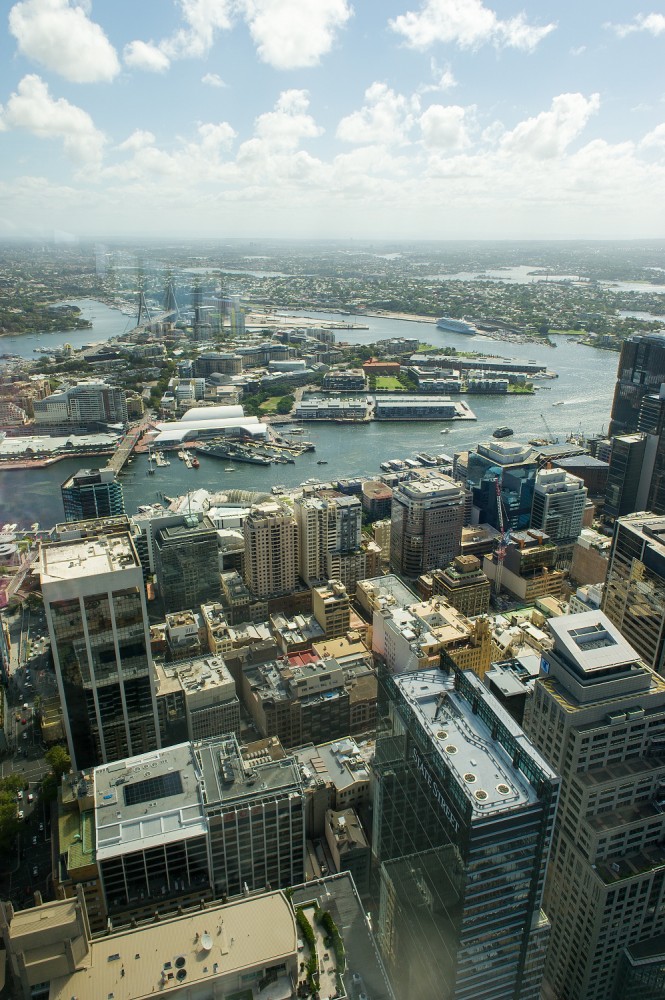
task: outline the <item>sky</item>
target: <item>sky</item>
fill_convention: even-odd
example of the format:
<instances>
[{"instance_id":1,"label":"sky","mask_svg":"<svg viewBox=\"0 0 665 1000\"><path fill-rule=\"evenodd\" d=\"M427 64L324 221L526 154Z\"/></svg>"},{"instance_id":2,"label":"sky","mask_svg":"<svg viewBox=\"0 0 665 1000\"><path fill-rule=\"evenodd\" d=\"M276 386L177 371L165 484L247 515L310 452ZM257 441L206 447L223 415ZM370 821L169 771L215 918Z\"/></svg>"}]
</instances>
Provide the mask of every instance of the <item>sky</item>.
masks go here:
<instances>
[{"instance_id":1,"label":"sky","mask_svg":"<svg viewBox=\"0 0 665 1000\"><path fill-rule=\"evenodd\" d=\"M259 237L363 239L632 239L665 237L665 12L644 0L369 0L6 0L0 11L0 238Z\"/></svg>"}]
</instances>

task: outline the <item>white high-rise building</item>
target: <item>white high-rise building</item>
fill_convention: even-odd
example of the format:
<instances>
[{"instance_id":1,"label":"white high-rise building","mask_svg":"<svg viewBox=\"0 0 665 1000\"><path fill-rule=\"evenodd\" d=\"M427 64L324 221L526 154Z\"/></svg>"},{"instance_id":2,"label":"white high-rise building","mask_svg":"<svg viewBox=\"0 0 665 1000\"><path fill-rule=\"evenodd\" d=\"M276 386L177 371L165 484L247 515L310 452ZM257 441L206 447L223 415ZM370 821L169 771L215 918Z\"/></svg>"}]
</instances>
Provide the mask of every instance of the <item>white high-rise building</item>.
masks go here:
<instances>
[{"instance_id":1,"label":"white high-rise building","mask_svg":"<svg viewBox=\"0 0 665 1000\"><path fill-rule=\"evenodd\" d=\"M540 470L536 475L531 520L531 527L540 529L547 533L556 545L565 545L574 543L582 530L584 513L588 491L582 479L557 468Z\"/></svg>"},{"instance_id":2,"label":"white high-rise building","mask_svg":"<svg viewBox=\"0 0 665 1000\"><path fill-rule=\"evenodd\" d=\"M96 381L83 381L73 386L65 387L34 403L35 420L36 424L62 424L85 425L97 423L111 424L126 423L128 418L126 397L124 390Z\"/></svg>"},{"instance_id":3,"label":"white high-rise building","mask_svg":"<svg viewBox=\"0 0 665 1000\"><path fill-rule=\"evenodd\" d=\"M75 770L159 748L159 732L148 621L142 569L129 534L118 533L43 544L40 555L41 586L63 712L69 751Z\"/></svg>"},{"instance_id":4,"label":"white high-rise building","mask_svg":"<svg viewBox=\"0 0 665 1000\"><path fill-rule=\"evenodd\" d=\"M390 558L392 568L396 573L414 579L431 569L445 567L460 552L461 536L464 521L465 493L463 488L448 477L440 476L429 480L400 483L393 492L391 521Z\"/></svg>"},{"instance_id":5,"label":"white high-rise building","mask_svg":"<svg viewBox=\"0 0 665 1000\"><path fill-rule=\"evenodd\" d=\"M303 581L309 585L319 584L329 579L340 579L350 592L354 592L357 580L362 574L363 555L360 549L362 530L362 503L356 496L338 496L331 498L303 497L295 502L294 513L298 524L299 542L299 574Z\"/></svg>"}]
</instances>

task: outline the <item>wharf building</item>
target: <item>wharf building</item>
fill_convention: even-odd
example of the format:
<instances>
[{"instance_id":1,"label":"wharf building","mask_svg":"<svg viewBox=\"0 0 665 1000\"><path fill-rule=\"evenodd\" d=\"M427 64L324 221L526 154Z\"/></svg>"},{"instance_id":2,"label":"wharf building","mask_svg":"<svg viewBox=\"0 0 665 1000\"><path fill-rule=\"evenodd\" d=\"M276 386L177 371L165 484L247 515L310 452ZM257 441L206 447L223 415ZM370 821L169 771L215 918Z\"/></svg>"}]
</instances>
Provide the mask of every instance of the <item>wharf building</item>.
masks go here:
<instances>
[{"instance_id":1,"label":"wharf building","mask_svg":"<svg viewBox=\"0 0 665 1000\"><path fill-rule=\"evenodd\" d=\"M665 931L665 813L662 806L665 777L665 680L646 666L638 654L602 612L591 611L550 620L554 649L543 652L543 670L535 686L528 735L562 780L545 896L545 908L553 924L545 976L555 995L572 1000L624 1000L626 993L617 977L629 955L657 940ZM665 959L661 946L659 965Z\"/></svg>"},{"instance_id":2,"label":"wharf building","mask_svg":"<svg viewBox=\"0 0 665 1000\"><path fill-rule=\"evenodd\" d=\"M126 399L124 390L108 385L104 382L82 381L75 385L61 388L42 399L34 401L35 424L53 427L62 426L94 427L99 424L125 424L128 420Z\"/></svg>"},{"instance_id":3,"label":"wharf building","mask_svg":"<svg viewBox=\"0 0 665 1000\"><path fill-rule=\"evenodd\" d=\"M476 420L475 415L466 402L459 400L452 400L448 397L439 395L415 395L403 394L399 395L377 394L374 398L374 419L378 421L397 421L406 420L410 421L433 420Z\"/></svg>"},{"instance_id":4,"label":"wharf building","mask_svg":"<svg viewBox=\"0 0 665 1000\"><path fill-rule=\"evenodd\" d=\"M480 618L472 622L441 598L436 597L427 601L414 603L405 608L390 606L375 609L373 617L372 644L373 653L385 664L392 674L437 667L443 649L461 669L471 669L482 678L491 663L491 632L488 619Z\"/></svg>"},{"instance_id":5,"label":"wharf building","mask_svg":"<svg viewBox=\"0 0 665 1000\"><path fill-rule=\"evenodd\" d=\"M646 512L620 517L615 523L605 588L603 594L602 610L648 666L660 674L665 674L665 518Z\"/></svg>"},{"instance_id":6,"label":"wharf building","mask_svg":"<svg viewBox=\"0 0 665 1000\"><path fill-rule=\"evenodd\" d=\"M158 591L166 613L181 611L195 607L206 601L219 600L221 590L217 538L217 532L210 518L205 516L201 519L196 515L186 515L178 519L178 523L159 526L159 521L154 529L154 551L155 569Z\"/></svg>"},{"instance_id":7,"label":"wharf building","mask_svg":"<svg viewBox=\"0 0 665 1000\"><path fill-rule=\"evenodd\" d=\"M490 583L482 568L480 560L475 555L458 555L444 569L433 569L429 575L431 579L431 597L439 596L467 617L474 617L488 613L490 596Z\"/></svg>"},{"instance_id":8,"label":"wharf building","mask_svg":"<svg viewBox=\"0 0 665 1000\"><path fill-rule=\"evenodd\" d=\"M0 922L11 978L12 997L33 1000L38 997L53 1000L101 1000L146 1000L162 993L184 1000L206 997L292 996L292 984L298 980L299 959L298 934L294 911L283 892L276 891L175 915L169 919L133 927L103 937L92 937L84 900L80 898L39 904L33 908L15 911L10 903L0 903Z\"/></svg>"},{"instance_id":9,"label":"wharf building","mask_svg":"<svg viewBox=\"0 0 665 1000\"><path fill-rule=\"evenodd\" d=\"M426 481L402 482L393 491L390 539L390 563L395 573L414 579L432 569L446 565L459 553L465 506L464 490L449 477L438 476Z\"/></svg>"},{"instance_id":10,"label":"wharf building","mask_svg":"<svg viewBox=\"0 0 665 1000\"><path fill-rule=\"evenodd\" d=\"M243 526L245 549L245 581L252 594L259 598L278 597L292 593L296 587L298 571L298 527L294 516L286 506L272 501L267 501L251 508Z\"/></svg>"},{"instance_id":11,"label":"wharf building","mask_svg":"<svg viewBox=\"0 0 665 1000\"><path fill-rule=\"evenodd\" d=\"M78 769L155 749L160 743L147 612L141 565L128 533L101 534L42 545L40 551L40 579L69 751L74 768Z\"/></svg>"},{"instance_id":12,"label":"wharf building","mask_svg":"<svg viewBox=\"0 0 665 1000\"><path fill-rule=\"evenodd\" d=\"M557 550L547 533L535 529L512 532L511 543L507 546L500 579L501 587L520 601L531 603L544 596L560 597L563 591L564 573L556 568ZM483 570L491 581L495 581L497 576L497 564L495 555L484 556Z\"/></svg>"},{"instance_id":13,"label":"wharf building","mask_svg":"<svg viewBox=\"0 0 665 1000\"><path fill-rule=\"evenodd\" d=\"M124 496L122 486L112 469L81 469L65 481L61 486L61 493L65 517L67 522L104 517L119 516L125 514Z\"/></svg>"},{"instance_id":14,"label":"wharf building","mask_svg":"<svg viewBox=\"0 0 665 1000\"><path fill-rule=\"evenodd\" d=\"M233 736L180 745L94 769L94 814L96 855L106 912L115 925L160 914L207 899L238 896L247 891L286 887L304 880L304 821L302 783L294 760L245 761Z\"/></svg>"},{"instance_id":15,"label":"wharf building","mask_svg":"<svg viewBox=\"0 0 665 1000\"><path fill-rule=\"evenodd\" d=\"M373 851L380 864L379 946L398 995L433 1000L539 1000L549 923L541 908L545 874L557 800L559 778L526 738L520 728L472 672L458 670L445 655L442 659L450 673L436 669L391 676L382 670L379 703L380 724L376 742Z\"/></svg>"},{"instance_id":16,"label":"wharf building","mask_svg":"<svg viewBox=\"0 0 665 1000\"><path fill-rule=\"evenodd\" d=\"M479 443L476 450L468 453L466 474L468 487L472 487L474 511L473 521L480 523L488 523L497 530L501 528L497 498L497 484L498 480L504 523L504 527L519 531L530 526L537 469L537 464L533 451L529 446L499 441Z\"/></svg>"}]
</instances>

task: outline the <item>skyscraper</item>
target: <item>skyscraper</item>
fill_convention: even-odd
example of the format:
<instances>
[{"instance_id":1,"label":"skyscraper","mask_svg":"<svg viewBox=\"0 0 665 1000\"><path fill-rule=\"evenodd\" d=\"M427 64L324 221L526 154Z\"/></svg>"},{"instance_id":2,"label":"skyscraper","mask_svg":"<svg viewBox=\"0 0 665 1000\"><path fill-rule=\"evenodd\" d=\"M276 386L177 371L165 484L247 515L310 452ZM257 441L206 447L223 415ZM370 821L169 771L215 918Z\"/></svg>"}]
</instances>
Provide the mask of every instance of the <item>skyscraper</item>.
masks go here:
<instances>
[{"instance_id":1,"label":"skyscraper","mask_svg":"<svg viewBox=\"0 0 665 1000\"><path fill-rule=\"evenodd\" d=\"M536 682L527 732L543 756L561 776L561 790L545 893L545 908L552 925L545 975L556 997L568 1000L625 1000L626 996L616 978L619 965L640 944L657 943L665 928L665 680L650 670L602 612L592 611L550 619L555 648L542 654L544 672Z\"/></svg>"},{"instance_id":2,"label":"skyscraper","mask_svg":"<svg viewBox=\"0 0 665 1000\"><path fill-rule=\"evenodd\" d=\"M443 654L451 673L436 669L391 676L382 670L375 764L374 851L382 866L378 934L383 955L399 996L421 1000L538 1000L549 924L540 908L546 863L558 792L558 777L525 738L521 730L472 672L460 670Z\"/></svg>"},{"instance_id":3,"label":"skyscraper","mask_svg":"<svg viewBox=\"0 0 665 1000\"><path fill-rule=\"evenodd\" d=\"M516 530L528 528L530 523L537 467L533 450L528 446L512 442L492 441L478 444L476 451L468 452L467 485L472 488L474 506L477 510L477 523L488 523L499 530L500 524L497 496L497 480L500 493L504 526Z\"/></svg>"},{"instance_id":4,"label":"skyscraper","mask_svg":"<svg viewBox=\"0 0 665 1000\"><path fill-rule=\"evenodd\" d=\"M418 480L400 483L393 492L390 541L390 560L393 571L410 578L415 578L431 569L446 566L460 551L461 536L464 519L464 490L449 477L439 476L426 481Z\"/></svg>"},{"instance_id":5,"label":"skyscraper","mask_svg":"<svg viewBox=\"0 0 665 1000\"><path fill-rule=\"evenodd\" d=\"M184 515L179 523L160 526L159 519L154 529L154 558L158 589L166 613L195 608L200 604L219 600L221 589L217 532L211 520L205 515L200 521L197 515Z\"/></svg>"},{"instance_id":6,"label":"skyscraper","mask_svg":"<svg viewBox=\"0 0 665 1000\"><path fill-rule=\"evenodd\" d=\"M647 502L650 471L645 472L645 461L647 438L643 433L629 433L613 437L612 442L603 513L606 518L611 520L645 508Z\"/></svg>"},{"instance_id":7,"label":"skyscraper","mask_svg":"<svg viewBox=\"0 0 665 1000\"><path fill-rule=\"evenodd\" d=\"M581 479L557 468L538 471L536 478L532 510L531 527L540 529L548 534L553 542L559 546L573 543L582 531L584 511L588 492Z\"/></svg>"},{"instance_id":8,"label":"skyscraper","mask_svg":"<svg viewBox=\"0 0 665 1000\"><path fill-rule=\"evenodd\" d=\"M76 769L155 749L160 744L147 614L141 567L129 535L122 533L42 544L40 555L40 577L70 755Z\"/></svg>"},{"instance_id":9,"label":"skyscraper","mask_svg":"<svg viewBox=\"0 0 665 1000\"><path fill-rule=\"evenodd\" d=\"M648 666L660 673L665 673L665 518L649 513L638 513L617 519L615 524L602 608L610 620L634 648Z\"/></svg>"},{"instance_id":10,"label":"skyscraper","mask_svg":"<svg viewBox=\"0 0 665 1000\"><path fill-rule=\"evenodd\" d=\"M633 336L624 341L619 360L616 385L611 414L610 435L633 433L638 429L639 413L643 396L659 391L661 384L665 384L665 333L651 333L643 336Z\"/></svg>"},{"instance_id":11,"label":"skyscraper","mask_svg":"<svg viewBox=\"0 0 665 1000\"><path fill-rule=\"evenodd\" d=\"M296 588L298 563L298 529L295 518L288 508L274 501L266 501L253 507L244 522L243 529L245 544L245 582L256 597L274 597L291 593Z\"/></svg>"},{"instance_id":12,"label":"skyscraper","mask_svg":"<svg viewBox=\"0 0 665 1000\"><path fill-rule=\"evenodd\" d=\"M61 492L66 521L71 521L121 515L125 513L124 499L122 486L112 469L82 469L62 483Z\"/></svg>"},{"instance_id":13,"label":"skyscraper","mask_svg":"<svg viewBox=\"0 0 665 1000\"><path fill-rule=\"evenodd\" d=\"M302 497L294 503L294 513L298 526L299 576L310 586L333 578L338 579L353 593L358 577L358 565L363 563L360 545L362 534L362 505L359 497L340 495L329 497Z\"/></svg>"}]
</instances>

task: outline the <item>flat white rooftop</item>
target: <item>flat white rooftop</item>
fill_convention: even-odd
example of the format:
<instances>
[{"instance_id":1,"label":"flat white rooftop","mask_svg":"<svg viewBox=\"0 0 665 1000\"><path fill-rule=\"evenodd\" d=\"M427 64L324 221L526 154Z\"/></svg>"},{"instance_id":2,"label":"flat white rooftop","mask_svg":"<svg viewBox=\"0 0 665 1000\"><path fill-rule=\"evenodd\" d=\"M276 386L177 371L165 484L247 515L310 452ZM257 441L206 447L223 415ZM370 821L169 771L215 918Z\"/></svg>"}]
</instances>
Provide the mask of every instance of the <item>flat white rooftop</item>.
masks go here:
<instances>
[{"instance_id":1,"label":"flat white rooftop","mask_svg":"<svg viewBox=\"0 0 665 1000\"><path fill-rule=\"evenodd\" d=\"M40 575L42 585L104 574L114 571L139 567L140 565L128 533L115 535L101 535L96 538L78 539L62 543L42 544L40 556Z\"/></svg>"},{"instance_id":2,"label":"flat white rooftop","mask_svg":"<svg viewBox=\"0 0 665 1000\"><path fill-rule=\"evenodd\" d=\"M555 648L560 650L587 674L636 663L640 659L639 655L625 639L605 614L597 610L593 610L571 615L564 615L550 619L548 625L555 639Z\"/></svg>"},{"instance_id":3,"label":"flat white rooftop","mask_svg":"<svg viewBox=\"0 0 665 1000\"><path fill-rule=\"evenodd\" d=\"M185 743L176 746L100 766L94 769L94 791L97 858L101 860L121 854L149 848L151 843L162 844L208 834L200 786L201 774L197 767L191 744Z\"/></svg>"},{"instance_id":4,"label":"flat white rooftop","mask_svg":"<svg viewBox=\"0 0 665 1000\"><path fill-rule=\"evenodd\" d=\"M513 767L511 759L501 745L494 740L488 727L472 710L468 702L454 691L452 677L440 670L427 670L403 674L394 678L395 683L415 712L417 721L430 739L433 748L471 804L475 819L529 805L537 801L537 795L522 773ZM492 701L493 710L503 723L519 738L524 739L522 732L512 719L479 683L479 695Z\"/></svg>"}]
</instances>

